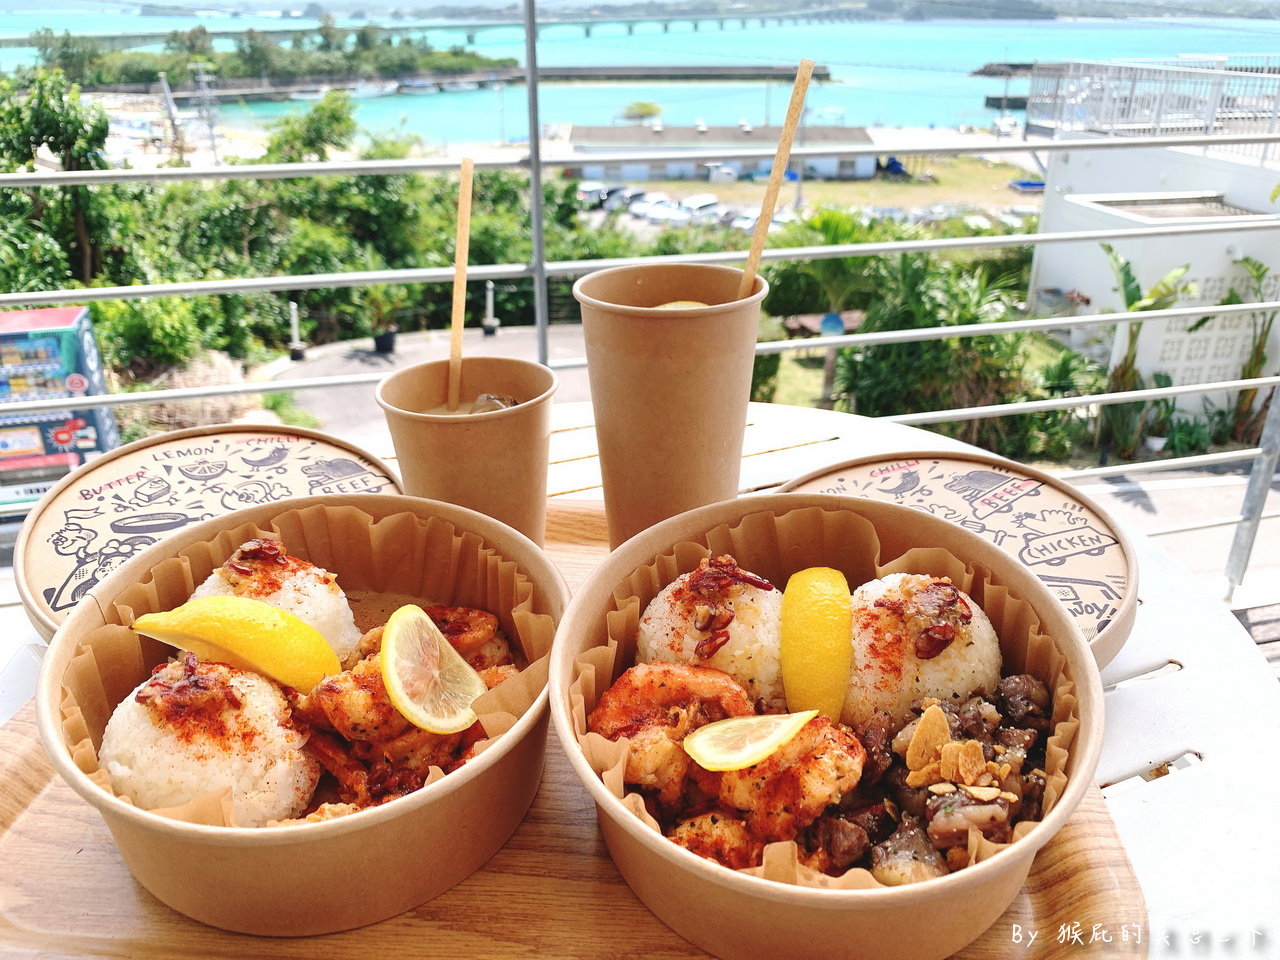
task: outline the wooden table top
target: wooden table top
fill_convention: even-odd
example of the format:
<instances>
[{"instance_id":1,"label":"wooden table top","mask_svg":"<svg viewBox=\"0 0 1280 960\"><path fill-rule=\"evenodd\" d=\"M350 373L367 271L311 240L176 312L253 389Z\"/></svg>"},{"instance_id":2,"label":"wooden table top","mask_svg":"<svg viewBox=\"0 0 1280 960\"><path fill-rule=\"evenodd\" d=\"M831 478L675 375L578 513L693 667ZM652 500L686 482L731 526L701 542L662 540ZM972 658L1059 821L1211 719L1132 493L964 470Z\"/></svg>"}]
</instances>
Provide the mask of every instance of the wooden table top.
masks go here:
<instances>
[{"instance_id":1,"label":"wooden table top","mask_svg":"<svg viewBox=\"0 0 1280 960\"><path fill-rule=\"evenodd\" d=\"M159 903L132 880L98 814L53 774L36 735L31 704L0 729L0 859L7 865L0 878L0 954L16 957L240 958L246 956L274 958L434 956L510 960L534 957L682 960L707 956L667 929L638 901L616 871L597 830L593 806L552 734L543 781L528 815L507 846L473 876L434 901L380 924L323 938L267 939L228 933L191 921ZM1065 828L1038 855L1029 880L1015 902L990 930L958 956L971 960L1015 956L1015 930L1040 934L1031 948L1018 944L1017 957L1146 956L1147 930L1142 895L1100 795L1093 789ZM600 503L552 502L546 544L573 588L605 554L603 517ZM1089 939L1095 924L1107 930L1110 942ZM1084 931L1081 942L1072 942L1070 930ZM1142 940L1122 939L1140 928Z\"/></svg>"}]
</instances>

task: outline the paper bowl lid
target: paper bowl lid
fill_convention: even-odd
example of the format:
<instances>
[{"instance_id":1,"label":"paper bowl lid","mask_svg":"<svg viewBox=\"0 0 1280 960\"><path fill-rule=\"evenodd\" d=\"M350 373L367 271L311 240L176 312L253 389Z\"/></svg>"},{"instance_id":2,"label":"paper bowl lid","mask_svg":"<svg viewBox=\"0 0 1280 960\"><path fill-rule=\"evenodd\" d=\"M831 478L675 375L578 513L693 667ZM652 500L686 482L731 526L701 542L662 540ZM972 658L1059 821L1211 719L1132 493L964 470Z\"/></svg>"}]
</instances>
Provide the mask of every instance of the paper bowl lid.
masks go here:
<instances>
[{"instance_id":1,"label":"paper bowl lid","mask_svg":"<svg viewBox=\"0 0 1280 960\"><path fill-rule=\"evenodd\" d=\"M220 425L179 430L140 440L107 453L67 475L42 498L25 521L14 550L14 574L19 593L31 623L47 642L76 603L110 572L133 555L187 525L218 517L231 511L293 497L341 493L401 493L398 481L386 464L351 444L315 430L273 425Z\"/></svg>"},{"instance_id":2,"label":"paper bowl lid","mask_svg":"<svg viewBox=\"0 0 1280 960\"><path fill-rule=\"evenodd\" d=\"M1132 627L1137 605L1137 565L1134 551L1125 534L1103 509L1067 483L1044 472L992 455L951 451L930 451L858 458L816 470L780 486L779 492L825 493L864 497L907 506L956 523L1000 547L1036 573L1074 617L1100 666L1105 666L1120 650Z\"/></svg>"}]
</instances>

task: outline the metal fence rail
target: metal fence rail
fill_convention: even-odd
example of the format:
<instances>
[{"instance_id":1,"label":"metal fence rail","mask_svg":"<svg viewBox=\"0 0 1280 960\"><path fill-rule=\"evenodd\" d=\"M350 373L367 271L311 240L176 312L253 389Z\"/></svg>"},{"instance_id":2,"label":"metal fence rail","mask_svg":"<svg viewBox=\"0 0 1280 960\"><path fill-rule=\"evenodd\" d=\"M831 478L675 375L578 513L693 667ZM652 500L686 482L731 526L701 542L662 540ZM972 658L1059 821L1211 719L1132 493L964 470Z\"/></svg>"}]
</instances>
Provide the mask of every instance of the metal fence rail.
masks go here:
<instances>
[{"instance_id":1,"label":"metal fence rail","mask_svg":"<svg viewBox=\"0 0 1280 960\"><path fill-rule=\"evenodd\" d=\"M1063 64L1034 76L1027 118L1064 131L1081 131L1087 136L1052 141L980 143L953 141L891 148L894 155L984 155L1188 147L1228 150L1267 161L1269 148L1280 139L1280 76L1263 72L1280 64L1280 59L1205 56L1164 63ZM629 152L543 159L538 137L532 138L528 155L518 160L477 161L477 168L525 170L529 176L533 253L530 263L471 266L468 275L473 280L530 279L534 284L539 360L547 363L547 277L574 277L603 267L633 264L633 259L547 262L543 246L542 169L630 161L772 159L773 150ZM330 176L387 176L454 171L457 160L416 159L94 171L34 171L0 174L0 189ZM452 268L429 268L228 279L0 294L0 308L160 297L234 294L373 285L452 282ZM766 249L764 257L772 261L854 257L1229 233L1280 229L1280 220L1231 223L1173 224L1126 229L1026 234ZM894 331L761 343L757 353L876 345L1159 320L1280 310L1280 300L1212 307L1183 307L1137 314L1116 313ZM1227 565L1228 583L1240 584L1260 521L1274 517L1262 509L1280 448L1280 403L1273 403L1259 448L1062 473L1067 478L1099 477L1253 460L1253 471L1240 515L1212 521L1213 525L1236 524L1236 536ZM1280 375L1256 378L912 414L888 418L902 423L925 424L1101 406L1224 390L1263 389L1280 384ZM76 399L76 407L111 407L243 394L301 391L374 383L383 376L377 373L169 390ZM536 26L533 0L524 0L529 129L539 131ZM885 146L823 147L795 148L792 158L882 156ZM644 262L734 263L745 259L745 250L648 259ZM68 408L66 399L6 403L5 413L32 414ZM550 363L557 368L585 366L585 357ZM1104 140L1088 136L1098 132L1116 134Z\"/></svg>"},{"instance_id":2,"label":"metal fence rail","mask_svg":"<svg viewBox=\"0 0 1280 960\"><path fill-rule=\"evenodd\" d=\"M1167 134L1275 133L1280 125L1280 80L1271 57L1261 56L1252 58L1186 58L1169 61L1078 61L1040 66L1033 71L1027 107L1027 125L1063 133L1093 132L1115 137L1158 137ZM1272 157L1267 143L1208 144L1222 152L1266 162Z\"/></svg>"}]
</instances>

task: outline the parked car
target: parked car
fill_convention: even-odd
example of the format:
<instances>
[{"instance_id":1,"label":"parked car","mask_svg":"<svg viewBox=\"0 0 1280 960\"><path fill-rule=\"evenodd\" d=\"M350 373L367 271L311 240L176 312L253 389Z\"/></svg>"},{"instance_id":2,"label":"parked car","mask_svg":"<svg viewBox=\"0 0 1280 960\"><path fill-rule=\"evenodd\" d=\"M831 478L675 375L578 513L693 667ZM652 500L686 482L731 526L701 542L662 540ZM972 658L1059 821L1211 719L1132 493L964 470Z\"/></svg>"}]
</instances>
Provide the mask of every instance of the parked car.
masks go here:
<instances>
[{"instance_id":1,"label":"parked car","mask_svg":"<svg viewBox=\"0 0 1280 960\"><path fill-rule=\"evenodd\" d=\"M653 224L671 222L680 210L680 202L668 197L651 202L647 208L646 219Z\"/></svg>"},{"instance_id":2,"label":"parked car","mask_svg":"<svg viewBox=\"0 0 1280 960\"><path fill-rule=\"evenodd\" d=\"M749 233L754 231L760 214L759 208L745 209L729 224L730 228ZM792 222L796 222L799 218L793 211L787 210L776 211L771 220L769 231L773 232Z\"/></svg>"},{"instance_id":3,"label":"parked car","mask_svg":"<svg viewBox=\"0 0 1280 960\"><path fill-rule=\"evenodd\" d=\"M715 222L718 218L716 210L719 204L718 198L713 194L697 194L689 197L680 202L676 208L666 217L667 221L675 225L695 225Z\"/></svg>"},{"instance_id":4,"label":"parked car","mask_svg":"<svg viewBox=\"0 0 1280 960\"><path fill-rule=\"evenodd\" d=\"M647 218L650 207L656 203L671 201L670 197L663 193L647 193L640 199L630 204L628 210L631 216L641 219Z\"/></svg>"},{"instance_id":5,"label":"parked car","mask_svg":"<svg viewBox=\"0 0 1280 960\"><path fill-rule=\"evenodd\" d=\"M629 189L626 185L620 184L615 184L605 187L600 191L601 201L600 206L608 210L608 205L612 199L623 194Z\"/></svg>"},{"instance_id":6,"label":"parked car","mask_svg":"<svg viewBox=\"0 0 1280 960\"><path fill-rule=\"evenodd\" d=\"M585 180L579 182L574 198L587 209L593 209L601 205L604 199L603 192L606 188L605 184L599 181Z\"/></svg>"},{"instance_id":7,"label":"parked car","mask_svg":"<svg viewBox=\"0 0 1280 960\"><path fill-rule=\"evenodd\" d=\"M627 209L633 204L643 199L646 195L646 190L640 187L630 185L619 188L604 200L604 209L608 211Z\"/></svg>"}]
</instances>

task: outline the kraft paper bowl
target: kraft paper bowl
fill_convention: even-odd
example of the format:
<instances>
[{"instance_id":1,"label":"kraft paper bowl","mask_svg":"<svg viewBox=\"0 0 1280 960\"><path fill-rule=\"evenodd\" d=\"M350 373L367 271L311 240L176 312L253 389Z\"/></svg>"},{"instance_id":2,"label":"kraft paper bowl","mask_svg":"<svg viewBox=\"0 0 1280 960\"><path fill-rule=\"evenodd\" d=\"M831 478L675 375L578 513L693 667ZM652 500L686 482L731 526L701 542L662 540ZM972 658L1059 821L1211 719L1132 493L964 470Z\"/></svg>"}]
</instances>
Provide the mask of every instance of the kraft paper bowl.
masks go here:
<instances>
[{"instance_id":1,"label":"kraft paper bowl","mask_svg":"<svg viewBox=\"0 0 1280 960\"><path fill-rule=\"evenodd\" d=\"M595 802L602 835L619 870L638 897L675 932L702 949L721 958L928 960L952 955L992 925L1019 892L1036 853L1069 818L1092 781L1102 736L1103 704L1098 668L1072 619L1038 579L995 546L944 521L892 504L820 494L774 494L743 498L689 511L643 532L612 553L575 594L561 622L553 652L550 683L552 719L573 769ZM1039 823L1025 825L1012 844L991 849L972 866L939 879L895 888L881 887L868 877L863 888L804 886L730 870L679 847L644 821L605 783L579 740L584 714L635 654L623 636L671 570L688 571L707 553L733 553L743 567L783 585L790 571L821 564L843 567L852 585L870 578L856 568L870 564L939 575L953 571L932 567L958 562L977 576L975 598L993 618L1006 660L1029 657L1025 668L1047 680L1055 694L1055 741L1060 749L1046 767L1061 789ZM616 666L606 648L610 633L621 646ZM897 567L890 561L922 547ZM871 540L859 540L869 527Z\"/></svg>"},{"instance_id":2,"label":"kraft paper bowl","mask_svg":"<svg viewBox=\"0 0 1280 960\"><path fill-rule=\"evenodd\" d=\"M419 906L467 877L498 851L522 820L537 790L543 769L547 720L545 656L569 594L562 578L543 552L523 535L485 516L454 505L402 496L362 495L294 499L242 510L180 532L138 555L105 580L56 632L44 659L36 692L39 731L56 771L100 812L134 878L163 903L201 922L239 932L276 936L301 936L340 931L382 920ZM121 627L143 611L173 608L242 542L259 531L280 534L290 552L328 568L347 591L379 611L428 588L431 601L490 607L536 662L507 684L519 684L504 712L477 710L493 740L475 759L407 796L344 817L289 827L239 828L181 820L137 808L108 791L95 751L110 710L172 652Z\"/></svg>"}]
</instances>

